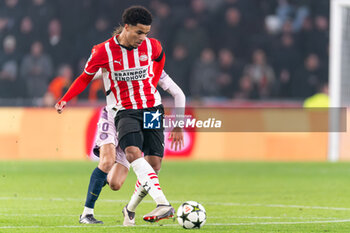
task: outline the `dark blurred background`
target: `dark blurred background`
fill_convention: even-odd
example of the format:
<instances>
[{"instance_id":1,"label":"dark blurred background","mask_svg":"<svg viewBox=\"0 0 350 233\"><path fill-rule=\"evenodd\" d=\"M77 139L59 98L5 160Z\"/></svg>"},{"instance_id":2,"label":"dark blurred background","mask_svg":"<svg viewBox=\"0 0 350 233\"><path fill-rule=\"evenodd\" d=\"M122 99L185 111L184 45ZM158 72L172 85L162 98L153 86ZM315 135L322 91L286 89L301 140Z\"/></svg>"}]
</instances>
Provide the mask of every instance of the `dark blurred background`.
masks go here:
<instances>
[{"instance_id":1,"label":"dark blurred background","mask_svg":"<svg viewBox=\"0 0 350 233\"><path fill-rule=\"evenodd\" d=\"M150 9L154 17L150 36L160 40L167 57L165 70L183 90L190 101L203 102L210 100L221 102L227 102L239 100L274 101L300 101L320 91L328 83L329 13L329 0L175 0L145 0L133 1L111 0L2 0L0 6L0 106L52 106L64 93L75 78L82 72L93 45L100 43L109 38L112 32L121 22L121 16L124 9L132 5L142 5ZM87 90L74 100L76 104L87 102L105 103L102 80L92 81Z\"/></svg>"}]
</instances>

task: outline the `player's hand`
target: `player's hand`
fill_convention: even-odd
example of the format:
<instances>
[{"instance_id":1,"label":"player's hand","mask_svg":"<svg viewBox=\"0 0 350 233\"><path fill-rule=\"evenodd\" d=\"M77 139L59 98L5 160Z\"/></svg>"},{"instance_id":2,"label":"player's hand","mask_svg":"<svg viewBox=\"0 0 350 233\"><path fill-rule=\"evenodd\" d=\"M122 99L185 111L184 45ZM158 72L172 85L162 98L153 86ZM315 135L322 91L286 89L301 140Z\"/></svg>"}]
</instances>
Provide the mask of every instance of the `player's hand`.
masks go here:
<instances>
[{"instance_id":1,"label":"player's hand","mask_svg":"<svg viewBox=\"0 0 350 233\"><path fill-rule=\"evenodd\" d=\"M66 105L67 102L65 101L58 101L60 102L56 103L55 108L58 113L61 114L63 110Z\"/></svg>"},{"instance_id":2,"label":"player's hand","mask_svg":"<svg viewBox=\"0 0 350 233\"><path fill-rule=\"evenodd\" d=\"M180 151L184 145L183 132L182 128L176 127L171 132L168 139L171 140L172 140L171 145L171 149L174 149L176 152L179 148Z\"/></svg>"}]
</instances>

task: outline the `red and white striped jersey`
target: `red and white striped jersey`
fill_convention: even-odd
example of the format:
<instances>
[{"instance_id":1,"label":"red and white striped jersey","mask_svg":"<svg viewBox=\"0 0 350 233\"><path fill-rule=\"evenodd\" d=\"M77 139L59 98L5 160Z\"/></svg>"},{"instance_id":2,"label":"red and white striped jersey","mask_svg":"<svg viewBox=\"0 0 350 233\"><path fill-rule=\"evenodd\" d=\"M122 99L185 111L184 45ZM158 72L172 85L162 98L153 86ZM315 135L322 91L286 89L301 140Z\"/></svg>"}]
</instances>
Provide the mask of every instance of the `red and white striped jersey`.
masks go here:
<instances>
[{"instance_id":1,"label":"red and white striped jersey","mask_svg":"<svg viewBox=\"0 0 350 233\"><path fill-rule=\"evenodd\" d=\"M163 55L162 48L160 42L152 38L146 38L138 48L128 49L118 43L117 35L104 42L93 47L91 55L85 67L85 73L92 75L96 73L101 67L104 85L106 93L107 104L107 108L111 109L116 108L117 110L128 109L142 109L156 106L161 104L161 98L159 93L156 88L160 77L156 77L153 66L154 62L160 60Z\"/></svg>"}]
</instances>

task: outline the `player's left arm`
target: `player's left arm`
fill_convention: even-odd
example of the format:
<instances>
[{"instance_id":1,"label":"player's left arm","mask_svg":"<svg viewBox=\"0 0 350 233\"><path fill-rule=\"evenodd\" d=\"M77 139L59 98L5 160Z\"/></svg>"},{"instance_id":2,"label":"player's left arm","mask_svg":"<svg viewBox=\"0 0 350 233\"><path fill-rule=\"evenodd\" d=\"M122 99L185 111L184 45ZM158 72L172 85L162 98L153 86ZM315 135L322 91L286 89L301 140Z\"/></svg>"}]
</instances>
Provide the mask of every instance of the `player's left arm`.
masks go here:
<instances>
[{"instance_id":1,"label":"player's left arm","mask_svg":"<svg viewBox=\"0 0 350 233\"><path fill-rule=\"evenodd\" d=\"M170 94L174 99L175 104L175 108L176 120L180 121L184 120L184 112L185 108L186 98L182 90L170 77L163 69L159 82L159 85L162 89ZM175 148L175 152L179 147L179 151L184 146L183 131L183 129L179 127L175 127L171 132L168 139L172 140L171 147L172 148L176 147Z\"/></svg>"}]
</instances>

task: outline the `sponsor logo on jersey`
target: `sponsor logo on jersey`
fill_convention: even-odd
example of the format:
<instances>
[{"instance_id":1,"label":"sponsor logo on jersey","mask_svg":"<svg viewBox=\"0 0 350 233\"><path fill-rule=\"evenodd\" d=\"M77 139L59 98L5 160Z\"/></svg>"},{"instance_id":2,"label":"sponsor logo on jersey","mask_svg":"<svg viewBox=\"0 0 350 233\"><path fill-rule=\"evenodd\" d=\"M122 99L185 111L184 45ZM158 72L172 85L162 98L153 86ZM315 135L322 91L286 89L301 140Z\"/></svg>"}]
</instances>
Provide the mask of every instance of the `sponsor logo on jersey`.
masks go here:
<instances>
[{"instance_id":1,"label":"sponsor logo on jersey","mask_svg":"<svg viewBox=\"0 0 350 233\"><path fill-rule=\"evenodd\" d=\"M148 67L143 67L139 68L135 68L124 70L122 70L114 72L114 76L116 81L127 81L142 80L146 79L148 76Z\"/></svg>"}]
</instances>

